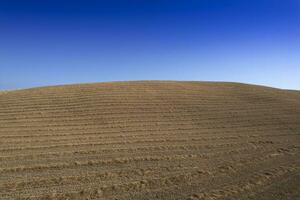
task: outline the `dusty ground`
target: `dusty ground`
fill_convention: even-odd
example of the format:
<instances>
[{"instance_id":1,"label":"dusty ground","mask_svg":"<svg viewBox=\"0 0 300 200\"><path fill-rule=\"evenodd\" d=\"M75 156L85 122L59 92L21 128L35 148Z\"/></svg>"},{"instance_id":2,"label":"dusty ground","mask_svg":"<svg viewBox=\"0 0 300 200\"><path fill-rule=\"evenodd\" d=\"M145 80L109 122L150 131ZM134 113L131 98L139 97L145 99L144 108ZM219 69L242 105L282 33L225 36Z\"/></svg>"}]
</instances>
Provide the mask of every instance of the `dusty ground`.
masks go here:
<instances>
[{"instance_id":1,"label":"dusty ground","mask_svg":"<svg viewBox=\"0 0 300 200\"><path fill-rule=\"evenodd\" d=\"M231 83L179 82L125 82L90 84L38 88L0 93L0 199L117 199L121 200L138 199L258 199L264 200L285 199L295 200L300 198L300 92L280 90L264 87Z\"/></svg>"}]
</instances>

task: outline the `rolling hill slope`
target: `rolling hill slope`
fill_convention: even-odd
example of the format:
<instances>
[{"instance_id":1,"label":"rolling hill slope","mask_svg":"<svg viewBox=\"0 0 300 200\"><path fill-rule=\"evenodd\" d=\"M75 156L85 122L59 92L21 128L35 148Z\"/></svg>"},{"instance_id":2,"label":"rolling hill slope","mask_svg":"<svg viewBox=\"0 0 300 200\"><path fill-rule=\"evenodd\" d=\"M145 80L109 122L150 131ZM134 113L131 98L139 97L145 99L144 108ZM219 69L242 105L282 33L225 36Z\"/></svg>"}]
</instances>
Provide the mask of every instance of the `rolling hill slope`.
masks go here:
<instances>
[{"instance_id":1,"label":"rolling hill slope","mask_svg":"<svg viewBox=\"0 0 300 200\"><path fill-rule=\"evenodd\" d=\"M259 86L233 83L155 81L134 81L45 87L12 91L0 93L0 199L152 199L297 199L300 194L300 92L283 90Z\"/></svg>"}]
</instances>

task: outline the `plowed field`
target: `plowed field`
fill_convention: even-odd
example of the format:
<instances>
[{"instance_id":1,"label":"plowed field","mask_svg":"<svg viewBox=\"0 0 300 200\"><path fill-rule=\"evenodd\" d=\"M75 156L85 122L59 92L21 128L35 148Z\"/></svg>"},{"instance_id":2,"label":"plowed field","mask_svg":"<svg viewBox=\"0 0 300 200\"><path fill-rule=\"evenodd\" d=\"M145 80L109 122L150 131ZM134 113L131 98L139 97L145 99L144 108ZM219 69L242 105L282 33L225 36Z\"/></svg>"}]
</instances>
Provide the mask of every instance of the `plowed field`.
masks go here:
<instances>
[{"instance_id":1,"label":"plowed field","mask_svg":"<svg viewBox=\"0 0 300 200\"><path fill-rule=\"evenodd\" d=\"M300 92L236 83L153 81L134 81L57 86L0 92L0 199L116 199L121 200L138 199L193 199L197 200L212 199L259 199L263 200L286 199L296 200L300 198Z\"/></svg>"}]
</instances>

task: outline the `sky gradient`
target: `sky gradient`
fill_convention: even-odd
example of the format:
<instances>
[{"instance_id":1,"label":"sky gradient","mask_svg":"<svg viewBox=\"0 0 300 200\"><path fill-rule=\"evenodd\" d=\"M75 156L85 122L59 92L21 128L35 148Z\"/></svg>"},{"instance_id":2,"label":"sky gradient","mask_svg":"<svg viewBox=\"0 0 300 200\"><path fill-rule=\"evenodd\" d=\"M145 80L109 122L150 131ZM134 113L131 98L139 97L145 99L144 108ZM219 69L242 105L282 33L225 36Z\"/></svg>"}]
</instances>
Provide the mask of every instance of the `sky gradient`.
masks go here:
<instances>
[{"instance_id":1,"label":"sky gradient","mask_svg":"<svg viewBox=\"0 0 300 200\"><path fill-rule=\"evenodd\" d=\"M27 1L11 1L0 1L0 90L62 84L128 80L185 80L241 82L271 86L275 87L300 90L300 0L172 0L149 0L65 1L61 0Z\"/></svg>"}]
</instances>

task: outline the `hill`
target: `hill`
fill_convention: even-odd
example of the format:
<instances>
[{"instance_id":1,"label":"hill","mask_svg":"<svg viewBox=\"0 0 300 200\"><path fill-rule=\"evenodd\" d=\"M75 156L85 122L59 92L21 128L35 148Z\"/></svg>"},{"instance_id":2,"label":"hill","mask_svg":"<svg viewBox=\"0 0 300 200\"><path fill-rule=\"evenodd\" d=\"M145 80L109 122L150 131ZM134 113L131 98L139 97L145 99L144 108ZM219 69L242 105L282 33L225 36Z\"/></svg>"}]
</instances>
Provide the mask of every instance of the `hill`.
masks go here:
<instances>
[{"instance_id":1,"label":"hill","mask_svg":"<svg viewBox=\"0 0 300 200\"><path fill-rule=\"evenodd\" d=\"M300 194L300 158L299 154L300 140L300 92L284 90L260 86L234 83L155 81L134 81L132 82L116 82L45 87L11 91L0 93L0 199L116 199L120 200L137 199L291 199L297 199Z\"/></svg>"}]
</instances>

